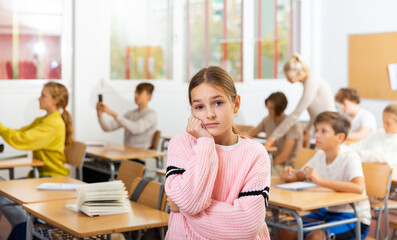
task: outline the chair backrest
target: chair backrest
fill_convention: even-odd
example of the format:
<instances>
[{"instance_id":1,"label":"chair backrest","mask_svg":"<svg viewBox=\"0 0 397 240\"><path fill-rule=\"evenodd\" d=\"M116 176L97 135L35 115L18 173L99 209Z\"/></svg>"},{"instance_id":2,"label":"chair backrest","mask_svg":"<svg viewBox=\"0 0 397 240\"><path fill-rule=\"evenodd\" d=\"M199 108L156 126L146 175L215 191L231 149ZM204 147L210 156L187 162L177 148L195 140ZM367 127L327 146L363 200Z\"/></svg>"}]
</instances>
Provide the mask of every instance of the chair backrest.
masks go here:
<instances>
[{"instance_id":1,"label":"chair backrest","mask_svg":"<svg viewBox=\"0 0 397 240\"><path fill-rule=\"evenodd\" d=\"M66 159L66 163L68 163L68 164L78 168L81 167L82 161L84 157L85 153L85 149L86 147L85 143L74 141L72 141L71 145L67 146L64 151Z\"/></svg>"},{"instance_id":2,"label":"chair backrest","mask_svg":"<svg viewBox=\"0 0 397 240\"><path fill-rule=\"evenodd\" d=\"M308 148L299 148L297 154L295 158L295 169L300 169L314 156L317 151L317 150L312 149Z\"/></svg>"},{"instance_id":3,"label":"chair backrest","mask_svg":"<svg viewBox=\"0 0 397 240\"><path fill-rule=\"evenodd\" d=\"M152 144L150 148L150 149L155 150L157 150L160 137L160 133L162 133L158 130L157 129L153 136Z\"/></svg>"},{"instance_id":4,"label":"chair backrest","mask_svg":"<svg viewBox=\"0 0 397 240\"><path fill-rule=\"evenodd\" d=\"M375 163L363 162L362 164L365 181L366 188L366 192L368 196L379 198L383 199L387 197L389 188L390 186L392 169L390 165L382 163Z\"/></svg>"},{"instance_id":5,"label":"chair backrest","mask_svg":"<svg viewBox=\"0 0 397 240\"><path fill-rule=\"evenodd\" d=\"M118 172L117 178L115 179L123 181L125 185L127 190L129 191L133 181L136 177L142 177L144 173L145 169L145 165L142 164L134 161L126 160L122 160Z\"/></svg>"},{"instance_id":6,"label":"chair backrest","mask_svg":"<svg viewBox=\"0 0 397 240\"><path fill-rule=\"evenodd\" d=\"M162 183L141 178L137 176L133 181L129 192L131 200L139 203L159 210L164 211L166 203L166 196L164 190L164 186Z\"/></svg>"}]
</instances>

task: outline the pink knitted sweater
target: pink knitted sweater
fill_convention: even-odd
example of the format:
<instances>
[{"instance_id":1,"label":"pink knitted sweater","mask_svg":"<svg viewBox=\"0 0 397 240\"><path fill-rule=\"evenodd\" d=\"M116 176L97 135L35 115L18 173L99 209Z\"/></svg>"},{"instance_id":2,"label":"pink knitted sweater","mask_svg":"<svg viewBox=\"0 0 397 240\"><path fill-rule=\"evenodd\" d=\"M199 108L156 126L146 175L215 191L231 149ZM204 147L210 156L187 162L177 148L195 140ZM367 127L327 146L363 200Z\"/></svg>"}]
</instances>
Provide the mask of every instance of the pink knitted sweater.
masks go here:
<instances>
[{"instance_id":1,"label":"pink knitted sweater","mask_svg":"<svg viewBox=\"0 0 397 240\"><path fill-rule=\"evenodd\" d=\"M216 146L212 138L202 137L197 139L186 132L182 132L171 139L168 150L166 182L165 186L166 194L180 209L179 213L171 213L166 239L270 239L268 230L265 221L266 208L269 196L270 178L270 161L266 150L262 145L250 139L245 139L237 145L230 149L223 149Z\"/></svg>"}]
</instances>

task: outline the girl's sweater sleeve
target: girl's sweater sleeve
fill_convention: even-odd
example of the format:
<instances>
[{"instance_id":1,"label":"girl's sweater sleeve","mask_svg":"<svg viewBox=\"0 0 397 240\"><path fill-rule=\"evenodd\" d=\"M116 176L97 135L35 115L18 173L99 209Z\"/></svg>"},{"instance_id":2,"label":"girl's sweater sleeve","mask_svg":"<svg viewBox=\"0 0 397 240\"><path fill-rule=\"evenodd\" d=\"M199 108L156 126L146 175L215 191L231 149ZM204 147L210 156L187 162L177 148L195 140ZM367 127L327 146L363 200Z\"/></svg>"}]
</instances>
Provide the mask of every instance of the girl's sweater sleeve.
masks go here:
<instances>
[{"instance_id":1,"label":"girl's sweater sleeve","mask_svg":"<svg viewBox=\"0 0 397 240\"><path fill-rule=\"evenodd\" d=\"M45 148L49 146L53 140L57 127L49 122L45 122L34 126L30 125L22 128L18 130L11 129L6 127L0 123L0 134L7 143L13 147L22 150L35 150Z\"/></svg>"},{"instance_id":2,"label":"girl's sweater sleeve","mask_svg":"<svg viewBox=\"0 0 397 240\"><path fill-rule=\"evenodd\" d=\"M308 109L308 108L314 100L318 91L319 83L320 82L315 80L317 79L311 79L310 77L306 80L311 82L306 82L304 85L304 89L300 100L294 111L284 119L278 127L273 131L272 136L277 139L278 139L285 135L290 128L296 123L298 122L299 117L302 113L304 110ZM310 128L308 129L305 130L310 130Z\"/></svg>"},{"instance_id":3,"label":"girl's sweater sleeve","mask_svg":"<svg viewBox=\"0 0 397 240\"><path fill-rule=\"evenodd\" d=\"M268 155L264 154L254 164L247 177L244 185L237 199L234 200L233 204L212 200L211 204L208 208L196 215L188 215L184 214L188 222L193 229L203 236L210 239L255 239L265 226L265 215L269 197L270 183L270 163Z\"/></svg>"},{"instance_id":4,"label":"girl's sweater sleeve","mask_svg":"<svg viewBox=\"0 0 397 240\"><path fill-rule=\"evenodd\" d=\"M197 139L197 143L192 144L192 137L186 133L177 136L172 139L169 144L167 161L168 165L167 168L165 190L168 197L179 207L180 211L190 215L194 215L202 211L211 204L211 196L217 173L218 165L218 157L215 147L215 143L212 138L202 137Z\"/></svg>"}]
</instances>

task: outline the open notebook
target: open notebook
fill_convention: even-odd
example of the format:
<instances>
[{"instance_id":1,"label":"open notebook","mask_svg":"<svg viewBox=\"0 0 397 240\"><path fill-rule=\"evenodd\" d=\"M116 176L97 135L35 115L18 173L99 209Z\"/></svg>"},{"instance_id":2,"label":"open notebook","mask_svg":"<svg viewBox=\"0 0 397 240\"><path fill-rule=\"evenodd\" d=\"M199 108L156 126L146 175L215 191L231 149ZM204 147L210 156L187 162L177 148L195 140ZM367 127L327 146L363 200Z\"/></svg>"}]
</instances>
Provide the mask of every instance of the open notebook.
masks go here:
<instances>
[{"instance_id":1,"label":"open notebook","mask_svg":"<svg viewBox=\"0 0 397 240\"><path fill-rule=\"evenodd\" d=\"M121 181L110 181L112 182L107 182L87 184L81 185L78 191L78 198L76 203L67 205L65 207L72 210L76 211L80 210L90 217L97 216L115 214L129 212L131 211L131 207L128 198L128 193L125 189L125 184Z\"/></svg>"},{"instance_id":2,"label":"open notebook","mask_svg":"<svg viewBox=\"0 0 397 240\"><path fill-rule=\"evenodd\" d=\"M307 182L299 181L300 182L295 182L283 184L276 185L276 187L289 190L302 190L312 188L319 187L319 186L311 182Z\"/></svg>"}]
</instances>

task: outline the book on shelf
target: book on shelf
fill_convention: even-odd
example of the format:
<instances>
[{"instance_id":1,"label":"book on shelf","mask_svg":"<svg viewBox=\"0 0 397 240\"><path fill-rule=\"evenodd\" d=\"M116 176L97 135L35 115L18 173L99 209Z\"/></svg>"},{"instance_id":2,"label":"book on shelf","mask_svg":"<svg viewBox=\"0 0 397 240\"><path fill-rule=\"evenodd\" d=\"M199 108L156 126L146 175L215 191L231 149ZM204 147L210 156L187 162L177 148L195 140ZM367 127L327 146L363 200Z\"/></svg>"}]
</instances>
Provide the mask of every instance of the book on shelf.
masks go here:
<instances>
[{"instance_id":1,"label":"book on shelf","mask_svg":"<svg viewBox=\"0 0 397 240\"><path fill-rule=\"evenodd\" d=\"M78 198L76 203L67 205L65 207L72 210L77 211L81 211L90 217L97 216L115 214L130 212L131 208L128 197L128 193L125 189L125 184L119 180L117 181L103 182L99 183L85 184L81 185L78 191Z\"/></svg>"}]
</instances>

